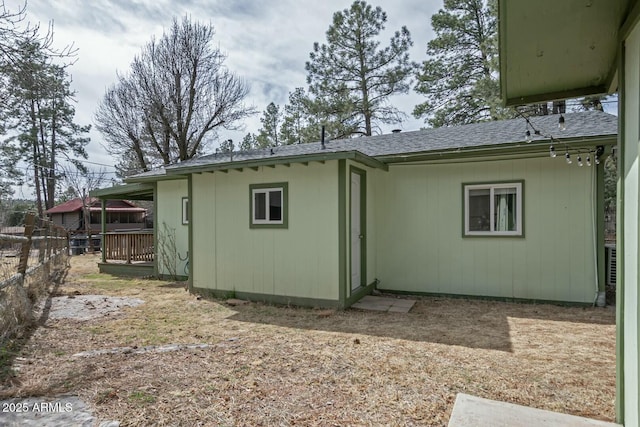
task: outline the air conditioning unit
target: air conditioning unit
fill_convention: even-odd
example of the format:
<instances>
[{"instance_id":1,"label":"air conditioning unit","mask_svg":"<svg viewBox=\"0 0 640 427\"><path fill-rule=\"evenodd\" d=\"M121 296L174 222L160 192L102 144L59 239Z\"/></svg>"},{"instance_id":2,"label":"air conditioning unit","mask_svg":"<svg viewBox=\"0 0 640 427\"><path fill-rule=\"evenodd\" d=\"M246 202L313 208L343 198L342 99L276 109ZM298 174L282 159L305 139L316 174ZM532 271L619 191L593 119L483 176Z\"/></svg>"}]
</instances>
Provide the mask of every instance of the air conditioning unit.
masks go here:
<instances>
[{"instance_id":1,"label":"air conditioning unit","mask_svg":"<svg viewBox=\"0 0 640 427\"><path fill-rule=\"evenodd\" d=\"M605 252L606 274L606 285L616 285L616 244L610 245L605 245Z\"/></svg>"}]
</instances>

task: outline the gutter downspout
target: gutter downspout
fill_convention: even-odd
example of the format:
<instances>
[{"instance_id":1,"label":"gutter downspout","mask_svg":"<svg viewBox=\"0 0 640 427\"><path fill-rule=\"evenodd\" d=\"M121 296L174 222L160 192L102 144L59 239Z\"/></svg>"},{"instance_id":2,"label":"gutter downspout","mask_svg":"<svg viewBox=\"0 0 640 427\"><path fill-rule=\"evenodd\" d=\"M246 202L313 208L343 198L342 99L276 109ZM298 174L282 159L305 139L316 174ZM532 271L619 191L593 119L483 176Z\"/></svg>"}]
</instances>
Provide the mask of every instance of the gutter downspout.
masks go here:
<instances>
[{"instance_id":1,"label":"gutter downspout","mask_svg":"<svg viewBox=\"0 0 640 427\"><path fill-rule=\"evenodd\" d=\"M606 158L600 158L599 164L594 161L594 170L592 180L592 220L593 242L595 273L595 293L594 306L603 307L606 305L606 291L603 286L601 290L601 282L600 277L604 267L601 262L601 257L599 254L601 250L600 245L604 247L604 243L599 236L603 236L603 230L601 230L601 225L603 212L599 212L603 204L599 200L604 197L603 192L603 184L604 162Z\"/></svg>"}]
</instances>

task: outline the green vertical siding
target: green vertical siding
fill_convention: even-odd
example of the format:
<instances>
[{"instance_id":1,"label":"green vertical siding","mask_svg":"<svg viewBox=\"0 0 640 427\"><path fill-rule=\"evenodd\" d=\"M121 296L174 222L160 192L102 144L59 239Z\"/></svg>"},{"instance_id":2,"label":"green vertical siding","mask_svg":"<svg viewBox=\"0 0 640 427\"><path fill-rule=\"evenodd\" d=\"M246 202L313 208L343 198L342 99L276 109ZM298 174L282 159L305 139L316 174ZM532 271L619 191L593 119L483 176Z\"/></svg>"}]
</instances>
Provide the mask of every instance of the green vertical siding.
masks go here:
<instances>
[{"instance_id":1,"label":"green vertical siding","mask_svg":"<svg viewBox=\"0 0 640 427\"><path fill-rule=\"evenodd\" d=\"M337 160L328 163L293 164L289 166L262 167L257 170L248 169L192 175L194 233L193 231L194 287L212 290L320 300L338 300L338 219L338 171ZM288 182L288 227L284 229L250 229L249 224L249 184Z\"/></svg>"},{"instance_id":2,"label":"green vertical siding","mask_svg":"<svg viewBox=\"0 0 640 427\"><path fill-rule=\"evenodd\" d=\"M171 275L175 273L179 276L184 276L185 270L186 259L189 248L188 226L182 224L182 198L188 196L188 183L186 179L181 180L163 181L157 181L157 191L155 217L156 215L155 225L158 244L156 249L157 255L158 274L163 275ZM167 229L169 233L175 233L175 246L176 254L170 253L169 245L165 246L166 257L161 256L162 246L160 243L167 233Z\"/></svg>"},{"instance_id":3,"label":"green vertical siding","mask_svg":"<svg viewBox=\"0 0 640 427\"><path fill-rule=\"evenodd\" d=\"M420 165L391 165L387 174L377 174L376 189L377 270L381 288L400 291L454 294L589 303L594 301L596 293L596 270L594 252L593 207L590 201L594 190L594 168L566 165L562 158L537 158L516 160ZM523 207L524 237L463 237L463 210L462 183L500 182L523 179Z\"/></svg>"},{"instance_id":4,"label":"green vertical siding","mask_svg":"<svg viewBox=\"0 0 640 427\"><path fill-rule=\"evenodd\" d=\"M624 378L623 408L625 425L636 426L640 424L639 401L639 372L638 330L639 319L638 307L640 303L638 289L640 282L638 278L638 253L640 212L639 207L639 167L638 163L640 134L640 25L636 24L635 28L624 42L623 67L624 82L622 100L623 124L619 165L621 193L619 207L621 228L618 233L619 256L618 262L624 295L619 320L623 322L622 343L624 353L622 371Z\"/></svg>"}]
</instances>

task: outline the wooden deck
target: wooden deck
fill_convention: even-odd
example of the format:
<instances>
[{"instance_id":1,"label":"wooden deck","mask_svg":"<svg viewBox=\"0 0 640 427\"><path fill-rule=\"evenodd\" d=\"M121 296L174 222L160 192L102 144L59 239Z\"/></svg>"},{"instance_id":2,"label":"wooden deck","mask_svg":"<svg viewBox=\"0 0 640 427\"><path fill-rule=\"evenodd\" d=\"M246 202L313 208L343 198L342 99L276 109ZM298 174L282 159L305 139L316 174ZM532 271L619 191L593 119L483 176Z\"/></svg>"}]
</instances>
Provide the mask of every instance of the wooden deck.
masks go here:
<instances>
[{"instance_id":1,"label":"wooden deck","mask_svg":"<svg viewBox=\"0 0 640 427\"><path fill-rule=\"evenodd\" d=\"M104 251L102 260L99 264L99 272L120 276L142 277L155 276L155 257L154 238L153 231L138 231L136 232L109 232L103 234L103 245Z\"/></svg>"},{"instance_id":2,"label":"wooden deck","mask_svg":"<svg viewBox=\"0 0 640 427\"><path fill-rule=\"evenodd\" d=\"M105 253L105 261L119 260L131 263L136 261L145 262L154 262L154 236L152 231L148 232L110 232L103 235L104 240L103 245Z\"/></svg>"}]
</instances>

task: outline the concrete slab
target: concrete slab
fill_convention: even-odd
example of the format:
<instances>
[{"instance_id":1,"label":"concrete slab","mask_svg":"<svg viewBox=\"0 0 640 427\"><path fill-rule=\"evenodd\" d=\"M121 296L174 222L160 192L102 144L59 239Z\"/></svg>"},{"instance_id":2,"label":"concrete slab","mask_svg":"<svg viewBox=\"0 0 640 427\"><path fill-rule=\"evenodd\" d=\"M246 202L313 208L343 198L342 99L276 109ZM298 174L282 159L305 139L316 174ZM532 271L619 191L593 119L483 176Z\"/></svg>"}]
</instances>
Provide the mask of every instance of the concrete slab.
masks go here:
<instances>
[{"instance_id":1,"label":"concrete slab","mask_svg":"<svg viewBox=\"0 0 640 427\"><path fill-rule=\"evenodd\" d=\"M364 310L381 311L399 313L408 313L415 303L415 300L404 299L367 295L351 306L351 307Z\"/></svg>"},{"instance_id":2,"label":"concrete slab","mask_svg":"<svg viewBox=\"0 0 640 427\"><path fill-rule=\"evenodd\" d=\"M43 397L17 398L0 401L3 413L0 419L0 426L19 427L64 427L69 426L90 427L94 426L103 427L117 427L121 424L117 421L107 421L99 422L93 415L88 405L76 396L59 396L50 398Z\"/></svg>"},{"instance_id":3,"label":"concrete slab","mask_svg":"<svg viewBox=\"0 0 640 427\"><path fill-rule=\"evenodd\" d=\"M450 427L527 427L534 426L557 427L623 427L618 424L595 420L533 408L481 398L465 394L458 393L448 425Z\"/></svg>"}]
</instances>

